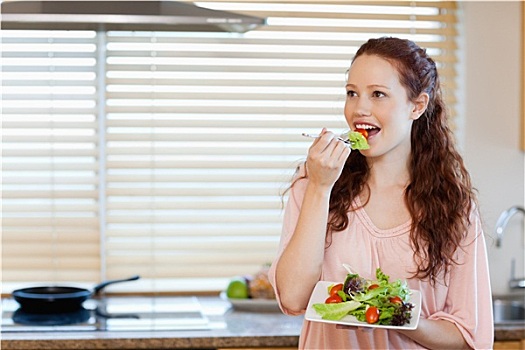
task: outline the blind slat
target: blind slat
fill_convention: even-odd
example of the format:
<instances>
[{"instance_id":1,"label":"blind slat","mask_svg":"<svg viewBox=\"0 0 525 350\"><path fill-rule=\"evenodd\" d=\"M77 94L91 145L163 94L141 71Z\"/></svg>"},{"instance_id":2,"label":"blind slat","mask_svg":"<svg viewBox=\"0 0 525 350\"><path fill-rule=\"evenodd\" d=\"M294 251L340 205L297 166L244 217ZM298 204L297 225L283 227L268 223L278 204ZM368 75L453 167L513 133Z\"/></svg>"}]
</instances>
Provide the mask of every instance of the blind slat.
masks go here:
<instances>
[{"instance_id":1,"label":"blind slat","mask_svg":"<svg viewBox=\"0 0 525 350\"><path fill-rule=\"evenodd\" d=\"M14 164L6 163L2 164L3 171L16 171L14 170L23 171L36 171L34 172L43 171L64 171L68 170L73 171L97 171L97 164L86 164L70 162L60 164L47 163L39 164L31 164L27 163L21 164Z\"/></svg>"},{"instance_id":2,"label":"blind slat","mask_svg":"<svg viewBox=\"0 0 525 350\"><path fill-rule=\"evenodd\" d=\"M232 202L218 201L213 199L208 199L199 203L194 200L188 203L187 201L179 202L163 202L159 203L159 200L139 203L112 203L108 205L108 210L120 210L133 211L131 210L141 211L147 208L153 207L157 210L170 210L172 211L194 209L207 210L219 210L224 209L241 211L239 210L262 209L266 210L271 209L281 210L281 206L279 202L276 201L276 196L268 197L268 201L241 201L230 203Z\"/></svg>"},{"instance_id":3,"label":"blind slat","mask_svg":"<svg viewBox=\"0 0 525 350\"><path fill-rule=\"evenodd\" d=\"M96 123L89 123L74 121L76 122L46 122L24 121L15 122L13 121L5 121L5 118L1 125L5 129L15 128L38 129L76 129L87 129L92 130L96 128ZM17 99L19 96L12 96L11 99ZM29 97L26 94L25 98Z\"/></svg>"},{"instance_id":4,"label":"blind slat","mask_svg":"<svg viewBox=\"0 0 525 350\"><path fill-rule=\"evenodd\" d=\"M393 21L438 22L455 23L456 19L455 15L446 13L442 14L404 14L376 13L372 12L368 13L331 12L321 12L281 11L252 11L244 10L236 12L251 16L278 17L303 18L315 19L320 18L324 20L337 19L360 20L377 21Z\"/></svg>"},{"instance_id":5,"label":"blind slat","mask_svg":"<svg viewBox=\"0 0 525 350\"><path fill-rule=\"evenodd\" d=\"M202 223L225 222L231 223L244 222L248 223L267 222L280 222L280 215L266 215L262 214L256 215L250 215L224 216L224 213L215 215L208 213L204 217L198 213L194 215L187 214L183 216L179 215L172 215L168 217L157 216L144 218L137 216L120 216L122 217L115 216L107 220L109 224L115 223L128 224L140 223L153 221L160 224L169 223L178 223L182 222L187 223Z\"/></svg>"},{"instance_id":6,"label":"blind slat","mask_svg":"<svg viewBox=\"0 0 525 350\"><path fill-rule=\"evenodd\" d=\"M98 229L90 229L86 227L79 228L77 227L58 227L42 229L41 227L5 227L2 233L3 235L2 239L6 242L29 242L33 244L37 244L40 242L35 240L35 236L39 237L40 241L44 242L61 243L66 243L68 244L73 242L82 243L99 243L98 233Z\"/></svg>"},{"instance_id":7,"label":"blind slat","mask_svg":"<svg viewBox=\"0 0 525 350\"><path fill-rule=\"evenodd\" d=\"M263 115L268 114L285 113L311 115L323 115L334 114L335 106L330 106L323 108L308 107L302 108L295 106L290 106L284 103L280 106L262 108L261 106L247 107L222 106L220 107L221 113L230 114L258 113ZM108 107L106 112L114 114L134 112L139 113L171 113L179 114L194 113L206 113L211 114L218 110L219 106L195 106L195 103L185 102L189 106L173 106L161 107L141 106L117 107ZM117 135L110 136L116 139L120 137ZM68 141L73 141L75 138L69 138Z\"/></svg>"},{"instance_id":8,"label":"blind slat","mask_svg":"<svg viewBox=\"0 0 525 350\"><path fill-rule=\"evenodd\" d=\"M238 259L244 261L241 268L239 268L240 263L225 264L222 257L212 260L205 256L196 257L196 258L184 256L179 259L168 262L164 261L154 265L151 260L147 260L140 264L134 264L131 258L122 265L118 265L109 273L108 278L115 279L124 276L128 276L138 274L142 277L158 279L167 278L171 278L175 272L179 279L190 278L198 279L202 281L202 279L209 279L209 275L215 278L221 278L228 281L233 276L240 275L240 270L249 271L258 271L260 268L260 261L271 261L273 255L270 253L264 255L258 254L249 255L249 262L244 259ZM175 269L167 266L182 266L181 264L195 265L189 268L179 268ZM207 264L202 263L198 265L192 261L206 259ZM219 285L225 285L228 283L224 282ZM115 265L111 260L108 263ZM132 287L128 284L128 290ZM173 285L169 288L176 288ZM215 267L213 264L219 264Z\"/></svg>"},{"instance_id":9,"label":"blind slat","mask_svg":"<svg viewBox=\"0 0 525 350\"><path fill-rule=\"evenodd\" d=\"M222 147L209 141L206 145L191 145L191 150L187 151L185 149L182 145L176 148L162 147L155 147L160 150L156 151L156 155L186 155L190 154L195 155L225 155L266 155L270 156L287 155L296 155L307 150L308 145L293 147L295 146L289 146L285 148L275 147L271 148L267 147L256 148L252 147L241 147L233 149L229 146ZM116 155L148 155L151 151L151 147L136 149L124 149L116 150L111 154ZM243 181L241 177L236 177L233 181ZM155 181L163 181L161 177L156 176ZM213 145L213 149L207 149L207 145ZM184 180L180 178L173 178L180 182ZM209 176L206 176L205 182L209 182ZM119 180L123 182L128 180Z\"/></svg>"},{"instance_id":10,"label":"blind slat","mask_svg":"<svg viewBox=\"0 0 525 350\"><path fill-rule=\"evenodd\" d=\"M457 36L457 30L454 26L435 28L416 28L380 27L355 27L347 26L343 27L327 26L317 26L313 28L309 26L275 26L269 26L261 28L261 32L287 32L291 33L298 32L307 33L312 32L317 33L321 32L334 33L366 33L372 36L375 34L388 35L403 34L418 35L416 34L451 36Z\"/></svg>"},{"instance_id":11,"label":"blind slat","mask_svg":"<svg viewBox=\"0 0 525 350\"><path fill-rule=\"evenodd\" d=\"M108 140L111 141L186 141L201 142L206 144L210 144L210 138L213 137L213 142L231 142L235 141L250 142L281 142L304 141L304 137L297 133L292 134L250 133L229 133L225 130L224 133L202 134L198 134L190 135L182 133L175 133L171 134L165 133L144 133L134 132L129 135L117 134L108 135Z\"/></svg>"},{"instance_id":12,"label":"blind slat","mask_svg":"<svg viewBox=\"0 0 525 350\"><path fill-rule=\"evenodd\" d=\"M57 199L64 198L70 198L74 199L83 198L97 198L97 191L62 191L58 190L36 191L22 191L18 190L14 191L4 190L2 194L3 198L8 199L16 198L17 199L21 199L46 198L53 198ZM3 221L3 225L9 222L9 218L4 217Z\"/></svg>"},{"instance_id":13,"label":"blind slat","mask_svg":"<svg viewBox=\"0 0 525 350\"><path fill-rule=\"evenodd\" d=\"M326 102L327 97L322 95L318 96L311 94L269 94L259 93L261 94L253 93L210 93L205 97L210 100L219 100L217 101L226 100L232 101L241 100L246 100L251 101L255 100L262 101L266 100L273 101L315 101ZM121 99L134 99L139 100L144 98L148 94L129 92L124 92L120 93L109 93L108 97L116 100ZM176 99L189 100L202 100L202 93L184 93L176 92ZM160 100L173 100L173 93L163 93L155 92L154 95L155 99ZM333 97L329 96L328 100Z\"/></svg>"},{"instance_id":14,"label":"blind slat","mask_svg":"<svg viewBox=\"0 0 525 350\"><path fill-rule=\"evenodd\" d=\"M75 227L79 226L96 228L99 220L95 217L91 218L79 217L60 217L56 216L54 217L45 217L37 218L33 217L17 218L3 218L3 225L7 227L12 226L26 227L27 226L68 226Z\"/></svg>"},{"instance_id":15,"label":"blind slat","mask_svg":"<svg viewBox=\"0 0 525 350\"><path fill-rule=\"evenodd\" d=\"M181 77L168 77L164 76L159 79L150 79L148 76L143 78L139 77L118 78L112 77L106 80L108 85L124 85L131 86L136 85L141 86L145 85L156 86L235 86L240 87L244 86L259 87L314 87L323 86L326 88L332 88L336 87L343 88L343 84L340 78L340 74L337 75L338 78L328 79L322 76L315 80L307 81L298 79L278 79L276 78L270 79L262 77L256 80L249 80L239 77L233 80L229 74L225 74L224 79L218 80L205 79L205 76L197 75L191 78ZM250 114L253 112L246 112Z\"/></svg>"},{"instance_id":16,"label":"blind slat","mask_svg":"<svg viewBox=\"0 0 525 350\"><path fill-rule=\"evenodd\" d=\"M133 188L131 189L127 188L119 189L108 189L108 195L111 196L158 196L200 196L204 197L213 196L233 196L231 195L240 196L272 196L279 195L279 190L273 186L268 188L245 188L235 191L231 188L222 188L207 189L203 188L199 189L137 189ZM107 219L111 222L111 217ZM230 215L234 215L232 212Z\"/></svg>"},{"instance_id":17,"label":"blind slat","mask_svg":"<svg viewBox=\"0 0 525 350\"><path fill-rule=\"evenodd\" d=\"M23 149L25 150L15 149L17 150L4 149L2 153L3 157L63 157L73 156L78 157L94 157L99 154L95 150L86 150L64 149L59 150L39 149ZM86 181L93 181L90 179ZM64 180L67 181L67 179Z\"/></svg>"},{"instance_id":18,"label":"blind slat","mask_svg":"<svg viewBox=\"0 0 525 350\"><path fill-rule=\"evenodd\" d=\"M255 226L248 223L232 223L196 224L172 224L172 229L167 229L160 227L145 229L143 228L137 229L138 226L119 229L111 227L106 232L113 237L138 237L149 238L165 236L173 237L182 236L187 236L192 235L196 237L201 237L216 236L220 237L225 236L240 236L277 235L281 232L281 227L280 223L259 223Z\"/></svg>"},{"instance_id":19,"label":"blind slat","mask_svg":"<svg viewBox=\"0 0 525 350\"><path fill-rule=\"evenodd\" d=\"M192 119L187 119L182 116L178 118L166 119L161 118L153 119L138 116L133 120L121 118L108 120L107 126L117 128L166 128L182 130L186 129L191 130L195 128L202 128L208 130L223 130L231 136L235 133L231 132L232 129L243 131L244 129L249 133L253 134L257 133L256 129L270 130L274 128L279 128L288 135L299 134L300 130L306 128L318 128L321 123L325 122L325 126L333 128L345 128L344 124L340 121L329 120L323 121L322 115L316 115L309 120L305 117L301 120L293 115L283 116L281 120L276 120L272 115L268 115L266 120L262 119L263 115L243 115L236 116L228 115L221 115L217 114L217 118L206 118L206 114L201 117L196 116ZM255 145L247 143L245 146L250 147ZM210 131L210 136L217 136ZM301 129L297 129L300 123ZM213 114L208 115L213 117ZM210 141L212 143L215 139Z\"/></svg>"},{"instance_id":20,"label":"blind slat","mask_svg":"<svg viewBox=\"0 0 525 350\"><path fill-rule=\"evenodd\" d=\"M46 244L46 242L39 242L39 244L29 244L28 242L18 243L11 243L9 252L3 253L4 266L16 261L24 256L27 260L27 256L31 256L38 254L39 258L46 259L44 258L62 260L55 257L59 254L61 258L66 258L70 261L72 257L78 257L78 260L71 261L69 268L86 268L90 266L83 264L82 260L86 258L93 260L98 256L99 248L98 242L81 244L72 244L71 241L62 243L52 242ZM48 249L41 249L45 247Z\"/></svg>"},{"instance_id":21,"label":"blind slat","mask_svg":"<svg viewBox=\"0 0 525 350\"><path fill-rule=\"evenodd\" d=\"M119 45L127 45L124 47L133 47L133 50L113 49L112 54L114 58L143 56L146 51L145 46L156 49L155 57L170 57L171 54L190 52L194 53L199 52L205 53L213 51L227 53L233 51L232 48L239 48L234 51L240 52L249 51L264 54L269 51L272 52L296 52L299 48L303 48L308 52L312 51L316 48L328 48L331 50L348 50L348 48L357 48L364 42L361 40L350 40L350 38L342 38L338 41L333 38L326 38L323 40L310 37L300 38L296 40L283 39L277 36L270 38L254 38L246 37L228 38L168 37L156 37L154 43L151 42L151 38L143 36L129 36L127 37L116 37L112 38L112 42ZM417 42L423 47L430 48L453 49L457 49L457 44L454 40L435 41L421 40Z\"/></svg>"}]
</instances>

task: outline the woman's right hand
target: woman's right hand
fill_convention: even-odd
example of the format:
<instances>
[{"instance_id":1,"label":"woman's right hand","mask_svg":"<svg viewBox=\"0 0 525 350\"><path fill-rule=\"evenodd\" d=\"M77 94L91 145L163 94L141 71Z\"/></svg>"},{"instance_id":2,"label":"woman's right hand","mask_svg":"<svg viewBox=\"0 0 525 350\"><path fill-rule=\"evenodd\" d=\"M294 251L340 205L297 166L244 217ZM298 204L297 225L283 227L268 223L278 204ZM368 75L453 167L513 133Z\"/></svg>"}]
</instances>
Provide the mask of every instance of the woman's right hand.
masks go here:
<instances>
[{"instance_id":1,"label":"woman's right hand","mask_svg":"<svg viewBox=\"0 0 525 350\"><path fill-rule=\"evenodd\" d=\"M309 149L306 164L309 181L317 186L323 187L330 191L341 174L342 170L351 150L344 142L338 139L337 135L323 128L319 137L315 139Z\"/></svg>"}]
</instances>

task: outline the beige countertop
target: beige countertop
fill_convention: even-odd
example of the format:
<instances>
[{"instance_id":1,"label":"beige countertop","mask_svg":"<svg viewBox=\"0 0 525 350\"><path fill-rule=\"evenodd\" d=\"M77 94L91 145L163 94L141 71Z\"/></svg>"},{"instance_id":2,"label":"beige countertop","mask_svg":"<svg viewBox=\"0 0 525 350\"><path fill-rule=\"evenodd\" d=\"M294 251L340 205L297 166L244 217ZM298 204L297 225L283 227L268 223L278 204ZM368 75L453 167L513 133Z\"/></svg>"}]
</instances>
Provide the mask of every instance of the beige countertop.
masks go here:
<instances>
[{"instance_id":1,"label":"beige countertop","mask_svg":"<svg viewBox=\"0 0 525 350\"><path fill-rule=\"evenodd\" d=\"M2 332L1 348L6 350L13 349L206 349L229 348L270 348L297 347L299 335L303 318L287 316L277 312L251 312L234 310L230 308L230 304L216 297L199 297L198 299L209 322L209 329L201 330L155 331L79 331L57 332ZM498 325L495 328L495 340L500 341L525 339L525 327L523 323Z\"/></svg>"},{"instance_id":2,"label":"beige countertop","mask_svg":"<svg viewBox=\"0 0 525 350\"><path fill-rule=\"evenodd\" d=\"M208 321L208 329L156 331L103 331L97 330L38 332L2 332L1 338L1 349L126 349L216 349L220 348L297 347L299 334L302 324L303 318L287 316L277 311L256 312L240 311L234 310L229 303L217 297L197 297L203 312Z\"/></svg>"}]
</instances>

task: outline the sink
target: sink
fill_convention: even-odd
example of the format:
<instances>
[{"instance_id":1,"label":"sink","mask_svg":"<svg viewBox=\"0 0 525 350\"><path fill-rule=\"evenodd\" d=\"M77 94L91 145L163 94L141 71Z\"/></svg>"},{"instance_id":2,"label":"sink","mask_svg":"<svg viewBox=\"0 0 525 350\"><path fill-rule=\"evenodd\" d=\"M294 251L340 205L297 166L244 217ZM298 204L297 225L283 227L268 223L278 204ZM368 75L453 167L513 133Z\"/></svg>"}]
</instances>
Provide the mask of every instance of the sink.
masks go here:
<instances>
[{"instance_id":1,"label":"sink","mask_svg":"<svg viewBox=\"0 0 525 350\"><path fill-rule=\"evenodd\" d=\"M493 299L494 323L525 323L525 300L505 299Z\"/></svg>"}]
</instances>

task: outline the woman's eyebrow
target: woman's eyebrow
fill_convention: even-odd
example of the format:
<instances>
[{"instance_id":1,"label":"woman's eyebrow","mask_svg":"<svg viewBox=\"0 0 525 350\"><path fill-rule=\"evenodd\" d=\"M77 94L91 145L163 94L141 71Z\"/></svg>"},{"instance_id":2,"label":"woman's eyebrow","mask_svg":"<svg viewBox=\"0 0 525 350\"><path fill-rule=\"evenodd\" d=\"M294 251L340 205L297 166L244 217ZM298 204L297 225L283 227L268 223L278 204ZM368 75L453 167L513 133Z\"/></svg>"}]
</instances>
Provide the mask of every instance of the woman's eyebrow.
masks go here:
<instances>
[{"instance_id":1,"label":"woman's eyebrow","mask_svg":"<svg viewBox=\"0 0 525 350\"><path fill-rule=\"evenodd\" d=\"M392 89L388 86L380 84L371 84L366 87L368 88L381 88L389 90L391 90ZM347 88L356 88L357 86L355 84L349 83L344 86Z\"/></svg>"},{"instance_id":2,"label":"woman's eyebrow","mask_svg":"<svg viewBox=\"0 0 525 350\"><path fill-rule=\"evenodd\" d=\"M381 88L389 90L390 90L392 89L388 86L380 84L372 84L367 87L372 88Z\"/></svg>"}]
</instances>

